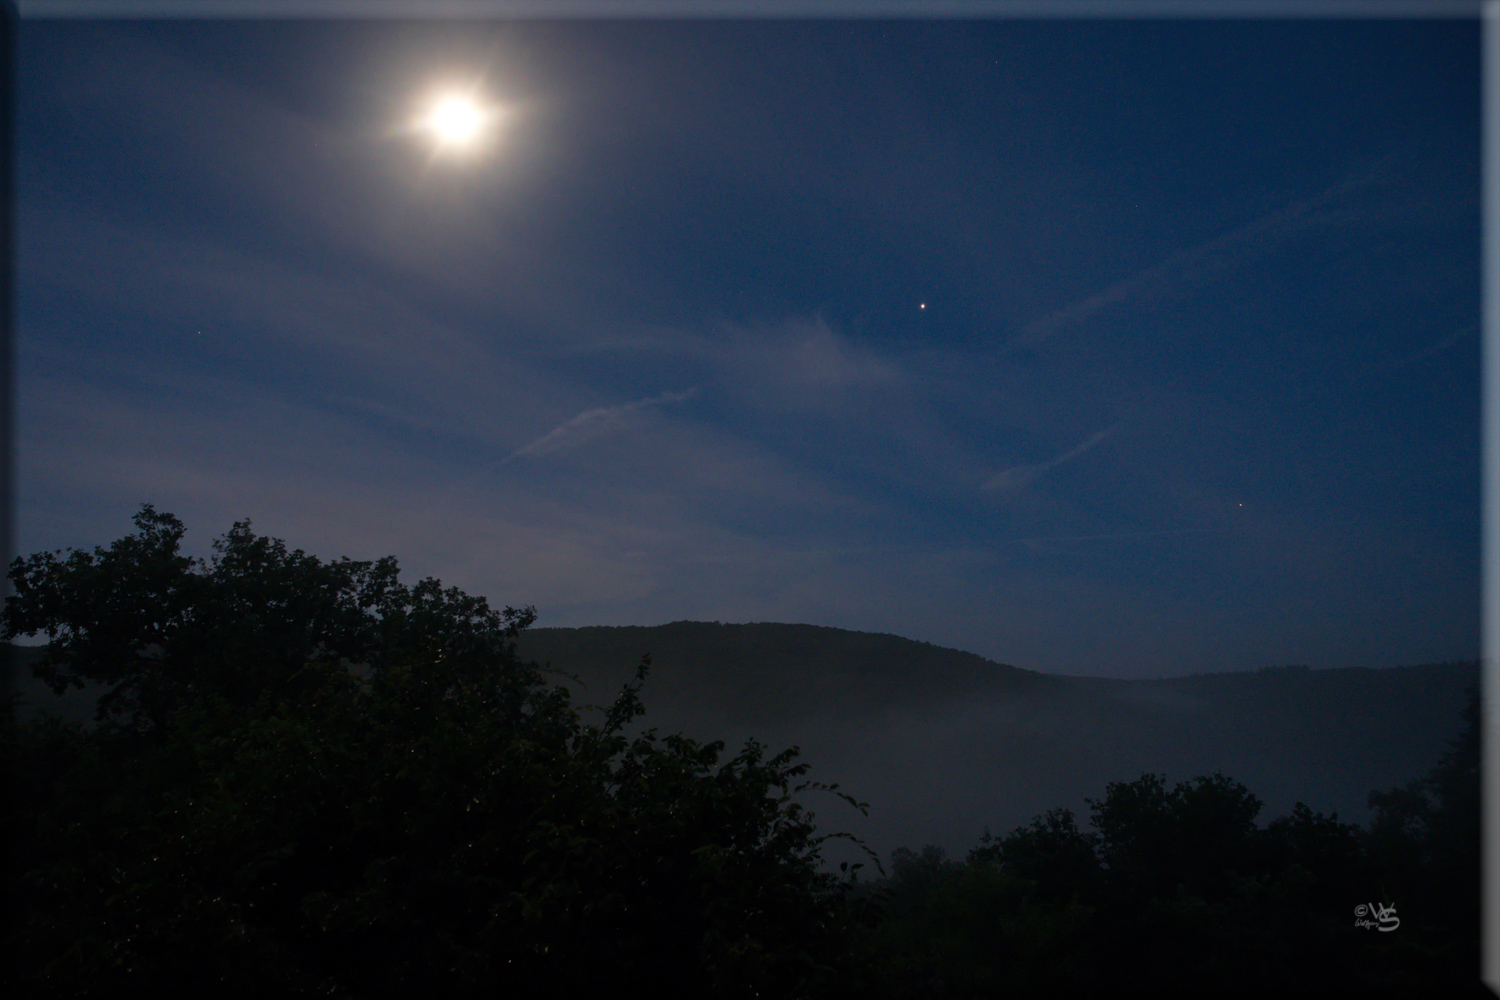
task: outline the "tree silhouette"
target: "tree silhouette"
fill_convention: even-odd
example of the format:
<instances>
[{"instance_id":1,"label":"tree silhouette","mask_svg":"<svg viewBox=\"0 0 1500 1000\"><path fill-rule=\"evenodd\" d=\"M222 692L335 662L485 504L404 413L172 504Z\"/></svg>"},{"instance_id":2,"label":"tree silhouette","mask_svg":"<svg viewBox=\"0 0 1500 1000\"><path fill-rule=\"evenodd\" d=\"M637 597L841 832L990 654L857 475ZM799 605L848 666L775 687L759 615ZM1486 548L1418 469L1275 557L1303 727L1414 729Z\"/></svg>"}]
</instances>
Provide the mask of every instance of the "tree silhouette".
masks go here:
<instances>
[{"instance_id":1,"label":"tree silhouette","mask_svg":"<svg viewBox=\"0 0 1500 1000\"><path fill-rule=\"evenodd\" d=\"M1368 800L1375 814L1364 840L1370 860L1372 892L1379 892L1383 902L1399 902L1403 932L1409 929L1412 966L1436 959L1452 970L1453 979L1466 987L1480 975L1480 869L1481 835L1480 797L1481 697L1476 685L1462 711L1462 729L1429 773L1403 787L1371 792Z\"/></svg>"},{"instance_id":2,"label":"tree silhouette","mask_svg":"<svg viewBox=\"0 0 1500 1000\"><path fill-rule=\"evenodd\" d=\"M1370 831L1313 811L1302 803L1261 829L1254 824L1262 804L1245 786L1218 773L1169 786L1162 775L1146 774L1134 781L1109 783L1101 800L1089 800L1092 830L1080 830L1071 811L1057 808L1000 838L986 833L962 865L935 847L894 853L889 877L865 890L884 904L884 920L875 933L888 981L906 985L890 996L920 996L922 985L942 981L945 997L1015 996L1090 997L1127 990L1145 995L1285 996L1489 996L1478 980L1477 923L1477 702L1471 701L1465 730L1429 775L1409 788L1372 796L1379 809ZM1390 935L1355 925L1355 906L1374 902L1398 904L1401 928ZM1387 868L1392 858L1409 867Z\"/></svg>"},{"instance_id":3,"label":"tree silhouette","mask_svg":"<svg viewBox=\"0 0 1500 1000\"><path fill-rule=\"evenodd\" d=\"M596 725L584 725L565 687L547 685L543 668L517 660L511 640L536 617L532 608L491 611L486 602L429 579L403 586L395 560L325 563L238 524L216 543L211 565L179 555L182 522L147 505L134 517L137 532L93 553L40 553L12 562L3 636L46 634L50 641L38 672L57 690L88 681L107 685L95 729L44 720L8 729L6 747L17 796L7 822L16 917L8 970L25 995L113 995L138 992L341 996L471 995L570 996L600 990L624 997L665 990L712 997L835 994L864 916L848 897L849 880L822 872L814 818L795 798L809 787L795 747L769 758L756 742L722 762L723 744L628 731L644 711L639 695L649 658Z\"/></svg>"}]
</instances>

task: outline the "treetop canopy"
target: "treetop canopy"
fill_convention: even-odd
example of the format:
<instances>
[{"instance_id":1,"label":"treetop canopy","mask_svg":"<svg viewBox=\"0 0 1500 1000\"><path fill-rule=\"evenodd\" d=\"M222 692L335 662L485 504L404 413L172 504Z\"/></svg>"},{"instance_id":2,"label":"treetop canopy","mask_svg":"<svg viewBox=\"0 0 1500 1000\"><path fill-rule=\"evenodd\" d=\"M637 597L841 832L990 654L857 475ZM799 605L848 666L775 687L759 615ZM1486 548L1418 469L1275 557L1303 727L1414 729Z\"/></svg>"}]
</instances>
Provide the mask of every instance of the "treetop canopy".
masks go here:
<instances>
[{"instance_id":1,"label":"treetop canopy","mask_svg":"<svg viewBox=\"0 0 1500 1000\"><path fill-rule=\"evenodd\" d=\"M55 550L13 560L9 576L14 586L4 611L4 639L45 634L51 642L37 673L58 692L92 682L110 687L98 706L100 719L158 722L188 692L217 695L233 704L263 698L285 698L297 694L311 678L298 672L312 659L382 668L409 654L438 651L453 662L499 651L537 617L533 607L492 609L483 597L473 597L429 577L409 587L399 583L397 559L321 561L299 549L289 552L282 540L254 536L248 518L214 541L212 562L180 555L183 522L145 503L133 519L138 531L93 552Z\"/></svg>"}]
</instances>

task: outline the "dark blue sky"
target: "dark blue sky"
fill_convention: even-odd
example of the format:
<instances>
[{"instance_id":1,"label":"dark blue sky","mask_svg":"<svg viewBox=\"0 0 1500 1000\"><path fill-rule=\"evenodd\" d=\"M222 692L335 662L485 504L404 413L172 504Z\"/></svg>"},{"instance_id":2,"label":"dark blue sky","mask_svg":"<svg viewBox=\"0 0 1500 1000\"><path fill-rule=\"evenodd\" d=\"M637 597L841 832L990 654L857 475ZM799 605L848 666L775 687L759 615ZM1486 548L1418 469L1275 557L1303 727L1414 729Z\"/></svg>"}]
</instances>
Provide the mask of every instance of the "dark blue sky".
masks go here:
<instances>
[{"instance_id":1,"label":"dark blue sky","mask_svg":"<svg viewBox=\"0 0 1500 1000\"><path fill-rule=\"evenodd\" d=\"M322 558L397 556L409 580L429 574L500 604L535 604L542 625L655 624L682 619L801 622L899 634L1054 673L1139 677L1290 663L1379 666L1479 656L1479 29L1476 21L900 21L447 23L22 21L18 77L18 552L108 543L144 501L183 517L194 556L238 519ZM498 116L479 149L446 153L408 126L437 86L476 89Z\"/></svg>"}]
</instances>

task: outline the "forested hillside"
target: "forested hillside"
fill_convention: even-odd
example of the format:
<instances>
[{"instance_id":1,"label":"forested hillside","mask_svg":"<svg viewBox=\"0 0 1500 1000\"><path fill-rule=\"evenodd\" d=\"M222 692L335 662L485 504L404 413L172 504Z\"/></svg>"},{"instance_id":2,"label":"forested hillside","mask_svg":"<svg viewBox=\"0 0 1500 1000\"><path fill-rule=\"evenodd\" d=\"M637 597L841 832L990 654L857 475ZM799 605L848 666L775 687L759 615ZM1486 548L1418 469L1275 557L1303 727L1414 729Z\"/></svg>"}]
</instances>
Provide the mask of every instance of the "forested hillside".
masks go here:
<instances>
[{"instance_id":1,"label":"forested hillside","mask_svg":"<svg viewBox=\"0 0 1500 1000\"><path fill-rule=\"evenodd\" d=\"M433 579L402 585L394 561L324 563L235 524L210 568L177 555L182 522L144 506L135 534L91 555L39 553L12 563L4 638L53 634L56 642L17 657L58 690L82 682L98 709L92 726L28 708L3 743L15 806L5 819L13 916L6 967L19 996L98 996L189 991L224 996L579 995L882 998L1100 995L1130 983L1156 995L1464 995L1478 976L1479 709L1474 664L1371 671L1281 670L1136 683L1050 678L906 640L798 626L682 623L662 630L545 630L524 650L532 608L502 610ZM1401 750L1376 762L1394 776L1359 788L1370 821L1353 823L1305 800L1280 809L1234 771L1216 765L1169 777L1154 767L1097 782L1075 808L1066 793L1101 767L1118 776L1136 753L1159 761L1178 739L1184 754L1267 756L1273 769L1345 761L1372 745ZM1027 786L988 781L987 752L1028 773L1047 805L1014 822ZM599 707L579 712L563 672L574 666ZM964 861L916 833L936 814ZM828 750L808 758L776 733L806 733ZM775 728L766 740L741 738L745 719ZM1425 764L1408 774L1401 755L1426 751ZM656 686L649 653L667 662Z\"/></svg>"}]
</instances>

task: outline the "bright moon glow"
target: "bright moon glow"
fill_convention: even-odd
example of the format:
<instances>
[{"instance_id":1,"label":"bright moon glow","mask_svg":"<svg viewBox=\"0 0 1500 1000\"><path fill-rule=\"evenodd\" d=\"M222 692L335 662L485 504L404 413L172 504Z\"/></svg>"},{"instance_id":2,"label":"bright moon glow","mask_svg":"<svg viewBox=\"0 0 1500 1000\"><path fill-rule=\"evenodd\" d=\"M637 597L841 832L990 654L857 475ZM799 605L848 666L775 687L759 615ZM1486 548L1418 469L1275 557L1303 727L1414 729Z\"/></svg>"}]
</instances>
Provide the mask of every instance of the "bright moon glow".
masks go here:
<instances>
[{"instance_id":1,"label":"bright moon glow","mask_svg":"<svg viewBox=\"0 0 1500 1000\"><path fill-rule=\"evenodd\" d=\"M471 99L460 96L448 96L436 101L422 123L438 140L442 145L462 147L471 145L477 140L487 123L488 114Z\"/></svg>"},{"instance_id":2,"label":"bright moon glow","mask_svg":"<svg viewBox=\"0 0 1500 1000\"><path fill-rule=\"evenodd\" d=\"M452 142L464 143L470 140L478 133L481 121L481 115L478 109L472 102L462 98L452 97L443 100L434 108L430 120L431 126L441 139Z\"/></svg>"}]
</instances>

